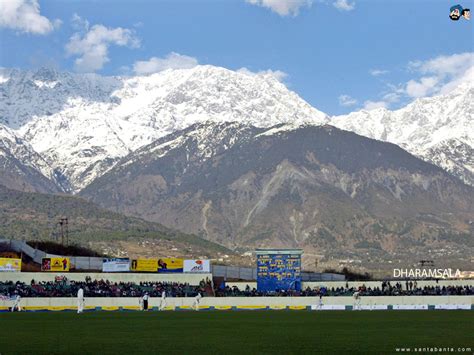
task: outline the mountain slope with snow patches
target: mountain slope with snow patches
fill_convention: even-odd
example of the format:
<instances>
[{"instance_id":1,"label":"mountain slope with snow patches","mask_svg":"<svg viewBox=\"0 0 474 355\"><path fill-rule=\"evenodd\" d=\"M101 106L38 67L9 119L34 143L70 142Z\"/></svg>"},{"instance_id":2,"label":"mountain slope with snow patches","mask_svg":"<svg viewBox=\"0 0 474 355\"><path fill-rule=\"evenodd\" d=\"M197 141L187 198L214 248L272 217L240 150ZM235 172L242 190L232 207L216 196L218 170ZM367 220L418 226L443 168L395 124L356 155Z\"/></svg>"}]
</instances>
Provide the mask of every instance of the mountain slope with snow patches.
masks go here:
<instances>
[{"instance_id":1,"label":"mountain slope with snow patches","mask_svg":"<svg viewBox=\"0 0 474 355\"><path fill-rule=\"evenodd\" d=\"M166 136L130 154L80 192L81 196L107 209L157 222L207 239L230 248L259 248L263 247L302 248L309 253L316 252L337 257L345 257L397 252L415 259L428 248L453 250L458 260L472 254L468 243L472 230L474 189L440 168L415 157L396 145L371 139L327 125L280 125L267 129L236 123L220 123L206 122Z\"/></svg>"},{"instance_id":2,"label":"mountain slope with snow patches","mask_svg":"<svg viewBox=\"0 0 474 355\"><path fill-rule=\"evenodd\" d=\"M333 117L329 123L339 128L351 131L367 137L396 144L424 160L439 166L468 183L474 186L474 86L470 83L466 83L446 95L418 99L401 109L392 111L382 108L369 111L361 111L342 116Z\"/></svg>"},{"instance_id":3,"label":"mountain slope with snow patches","mask_svg":"<svg viewBox=\"0 0 474 355\"><path fill-rule=\"evenodd\" d=\"M0 122L15 130L40 153L51 167L68 178L72 191L77 192L113 166L117 160L133 151L166 135L204 121L230 122L235 121L260 127L269 127L282 123L302 124L306 123L321 124L327 121L328 117L311 106L270 75L253 75L211 66L199 66L191 69L169 70L145 77L104 77L93 74L81 74L61 73L48 69L41 69L35 72L3 69L0 73Z\"/></svg>"},{"instance_id":4,"label":"mountain slope with snow patches","mask_svg":"<svg viewBox=\"0 0 474 355\"><path fill-rule=\"evenodd\" d=\"M0 183L4 186L23 191L35 191L49 193L59 192L61 182L60 177L55 175L51 168L43 158L39 154L35 152L31 145L20 137L12 130L0 124Z\"/></svg>"},{"instance_id":5,"label":"mountain slope with snow patches","mask_svg":"<svg viewBox=\"0 0 474 355\"><path fill-rule=\"evenodd\" d=\"M148 76L132 77L106 77L94 74L76 74L46 69L27 71L0 68L0 123L29 145L43 159L39 171L58 185L60 190L76 193L112 168L121 158L165 136L202 122L232 122L262 128L268 128L284 123L284 129L296 128L305 124L319 125L327 123L368 137L397 144L409 152L446 170L469 184L474 185L474 106L474 95L472 85L466 84L446 95L419 99L399 110L391 111L384 109L357 112L331 118L311 106L271 75L237 72L214 66L198 66L192 69L170 70ZM273 130L264 134L272 134Z\"/></svg>"}]
</instances>

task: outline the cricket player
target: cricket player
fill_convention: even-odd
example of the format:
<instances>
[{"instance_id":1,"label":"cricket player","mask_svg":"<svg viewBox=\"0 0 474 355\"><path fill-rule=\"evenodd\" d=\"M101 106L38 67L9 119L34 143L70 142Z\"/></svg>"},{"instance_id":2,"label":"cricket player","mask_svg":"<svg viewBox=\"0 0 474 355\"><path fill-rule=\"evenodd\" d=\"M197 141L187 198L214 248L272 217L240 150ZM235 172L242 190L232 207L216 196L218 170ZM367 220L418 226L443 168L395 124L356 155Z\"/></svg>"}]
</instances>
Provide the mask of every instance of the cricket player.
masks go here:
<instances>
[{"instance_id":1,"label":"cricket player","mask_svg":"<svg viewBox=\"0 0 474 355\"><path fill-rule=\"evenodd\" d=\"M167 291L163 290L161 295L161 299L160 308L159 306L160 311L165 309L166 305L166 292Z\"/></svg>"},{"instance_id":2,"label":"cricket player","mask_svg":"<svg viewBox=\"0 0 474 355\"><path fill-rule=\"evenodd\" d=\"M144 310L143 297L139 297L139 301L140 311L143 311Z\"/></svg>"},{"instance_id":3,"label":"cricket player","mask_svg":"<svg viewBox=\"0 0 474 355\"><path fill-rule=\"evenodd\" d=\"M21 305L20 307L21 297L18 293L14 299L14 303L12 307L11 308L11 312L17 311L21 311Z\"/></svg>"},{"instance_id":4,"label":"cricket player","mask_svg":"<svg viewBox=\"0 0 474 355\"><path fill-rule=\"evenodd\" d=\"M354 301L354 305L353 309L356 310L356 309L361 310L361 298L360 293L361 292L357 291L353 293Z\"/></svg>"},{"instance_id":5,"label":"cricket player","mask_svg":"<svg viewBox=\"0 0 474 355\"><path fill-rule=\"evenodd\" d=\"M321 310L322 310L323 306L323 295L321 291L319 295L318 309Z\"/></svg>"},{"instance_id":6,"label":"cricket player","mask_svg":"<svg viewBox=\"0 0 474 355\"><path fill-rule=\"evenodd\" d=\"M84 308L84 302L85 304L84 295L84 291L81 285L80 287L77 294L77 306L78 308L77 313L79 314L83 312Z\"/></svg>"},{"instance_id":7,"label":"cricket player","mask_svg":"<svg viewBox=\"0 0 474 355\"><path fill-rule=\"evenodd\" d=\"M143 297L143 309L146 311L148 311L148 305L149 297L148 292L146 292Z\"/></svg>"},{"instance_id":8,"label":"cricket player","mask_svg":"<svg viewBox=\"0 0 474 355\"><path fill-rule=\"evenodd\" d=\"M202 296L199 291L198 293L195 297L194 303L193 304L193 308L197 311L199 311L199 307L200 301L202 297Z\"/></svg>"}]
</instances>

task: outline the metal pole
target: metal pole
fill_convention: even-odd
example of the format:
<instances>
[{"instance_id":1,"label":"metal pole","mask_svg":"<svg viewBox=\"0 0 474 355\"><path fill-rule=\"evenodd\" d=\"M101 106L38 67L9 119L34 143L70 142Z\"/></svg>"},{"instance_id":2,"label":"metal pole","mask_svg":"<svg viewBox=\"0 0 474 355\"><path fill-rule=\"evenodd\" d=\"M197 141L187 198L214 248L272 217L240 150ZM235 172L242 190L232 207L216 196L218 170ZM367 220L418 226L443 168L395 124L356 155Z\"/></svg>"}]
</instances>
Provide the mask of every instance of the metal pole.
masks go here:
<instances>
[{"instance_id":1,"label":"metal pole","mask_svg":"<svg viewBox=\"0 0 474 355\"><path fill-rule=\"evenodd\" d=\"M64 236L63 223L63 219L61 218L59 223L60 225L61 240L61 244L64 245Z\"/></svg>"}]
</instances>

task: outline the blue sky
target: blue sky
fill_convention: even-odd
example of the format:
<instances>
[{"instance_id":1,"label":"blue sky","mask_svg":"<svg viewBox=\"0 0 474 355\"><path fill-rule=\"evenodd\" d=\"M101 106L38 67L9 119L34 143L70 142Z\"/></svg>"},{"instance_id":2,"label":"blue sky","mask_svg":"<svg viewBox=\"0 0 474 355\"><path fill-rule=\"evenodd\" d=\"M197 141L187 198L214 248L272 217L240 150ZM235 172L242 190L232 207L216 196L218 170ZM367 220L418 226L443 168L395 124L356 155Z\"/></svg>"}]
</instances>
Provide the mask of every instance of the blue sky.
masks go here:
<instances>
[{"instance_id":1,"label":"blue sky","mask_svg":"<svg viewBox=\"0 0 474 355\"><path fill-rule=\"evenodd\" d=\"M473 0L448 1L442 0L246 0L95 1L6 0L1 2L1 7L10 6L0 11L0 67L35 68L42 66L52 66L69 71L91 71L106 75L142 73L144 67L151 72L171 66L209 64L236 70L244 67L255 72L270 70L275 71L288 87L317 108L329 114L340 114L363 108L386 107L393 109L400 107L416 98L446 92L456 83L473 79L473 22L462 19L456 22L449 20L449 7L457 2L465 7L474 8ZM136 66L138 61L149 65ZM26 13L28 20L21 19Z\"/></svg>"}]
</instances>

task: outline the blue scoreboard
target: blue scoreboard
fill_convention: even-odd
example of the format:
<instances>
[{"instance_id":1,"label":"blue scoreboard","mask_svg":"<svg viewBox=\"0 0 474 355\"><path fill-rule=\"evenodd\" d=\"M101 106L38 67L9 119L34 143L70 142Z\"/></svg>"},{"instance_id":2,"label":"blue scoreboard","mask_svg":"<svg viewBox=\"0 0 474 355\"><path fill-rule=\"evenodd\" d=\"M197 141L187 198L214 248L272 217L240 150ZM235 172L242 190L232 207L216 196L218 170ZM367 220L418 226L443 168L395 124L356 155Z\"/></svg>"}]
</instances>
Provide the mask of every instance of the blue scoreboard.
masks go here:
<instances>
[{"instance_id":1,"label":"blue scoreboard","mask_svg":"<svg viewBox=\"0 0 474 355\"><path fill-rule=\"evenodd\" d=\"M266 292L271 291L286 290L284 291L293 290L301 291L301 256L304 251L297 249L256 249L257 263L257 290Z\"/></svg>"}]
</instances>

